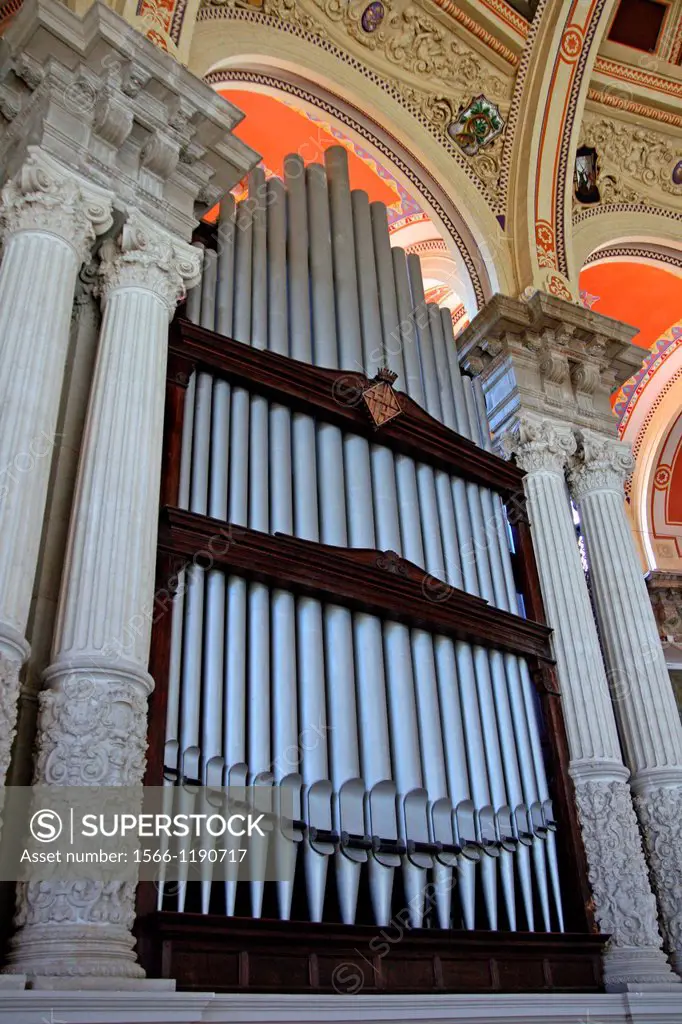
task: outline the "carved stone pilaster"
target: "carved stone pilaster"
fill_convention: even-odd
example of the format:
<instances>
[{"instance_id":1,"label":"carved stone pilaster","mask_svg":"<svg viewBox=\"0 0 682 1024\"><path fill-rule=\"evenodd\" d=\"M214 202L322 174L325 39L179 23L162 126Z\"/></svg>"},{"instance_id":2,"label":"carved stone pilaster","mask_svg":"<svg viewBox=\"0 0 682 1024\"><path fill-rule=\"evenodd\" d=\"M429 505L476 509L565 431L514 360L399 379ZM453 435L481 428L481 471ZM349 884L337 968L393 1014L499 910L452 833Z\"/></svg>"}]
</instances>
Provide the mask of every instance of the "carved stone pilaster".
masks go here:
<instances>
[{"instance_id":1,"label":"carved stone pilaster","mask_svg":"<svg viewBox=\"0 0 682 1024\"><path fill-rule=\"evenodd\" d=\"M40 694L35 780L50 785L136 786L142 782L145 764L147 695L151 687L147 673L140 673L138 682L131 678L130 666L120 672L90 669L86 677L75 666L71 674L63 667L46 675L47 688ZM20 930L12 945L6 971L73 978L88 976L140 979L145 975L135 960L133 935L135 887L131 882L62 881L25 883L19 887L15 923Z\"/></svg>"},{"instance_id":2,"label":"carved stone pilaster","mask_svg":"<svg viewBox=\"0 0 682 1024\"><path fill-rule=\"evenodd\" d=\"M604 968L607 986L613 990L643 983L667 986L676 980L665 959L656 919L656 904L651 889L621 751L612 702L578 546L564 474L567 464L576 457L578 443L574 430L564 424L522 415L516 422L514 431L503 436L503 447L526 472L524 483L541 585L549 624L553 627L553 643L563 700L573 777L597 919L601 929L613 935Z\"/></svg>"},{"instance_id":3,"label":"carved stone pilaster","mask_svg":"<svg viewBox=\"0 0 682 1024\"><path fill-rule=\"evenodd\" d=\"M74 664L72 676L64 666L45 674L47 688L40 693L35 777L43 784L76 786L89 785L112 786L133 786L142 781L145 765L147 696L151 689L150 678L141 671L136 681L129 665L119 672L90 669L86 678Z\"/></svg>"},{"instance_id":4,"label":"carved stone pilaster","mask_svg":"<svg viewBox=\"0 0 682 1024\"><path fill-rule=\"evenodd\" d=\"M661 640L669 643L682 644L682 573L665 573L654 571L648 574L647 583L651 601Z\"/></svg>"},{"instance_id":5,"label":"carved stone pilaster","mask_svg":"<svg viewBox=\"0 0 682 1024\"><path fill-rule=\"evenodd\" d=\"M18 657L12 658L0 651L0 780L4 782L9 767L13 741L16 733L19 694L20 690L20 669L27 650L23 652L17 652Z\"/></svg>"},{"instance_id":6,"label":"carved stone pilaster","mask_svg":"<svg viewBox=\"0 0 682 1024\"><path fill-rule=\"evenodd\" d=\"M30 650L25 637L41 534L68 343L72 303L79 266L94 239L111 224L112 194L93 186L35 146L29 146L29 156L2 190L0 213L4 246L0 277L0 536L0 670L3 676L0 697L0 784L4 783L16 727L20 669Z\"/></svg>"},{"instance_id":7,"label":"carved stone pilaster","mask_svg":"<svg viewBox=\"0 0 682 1024\"><path fill-rule=\"evenodd\" d=\"M647 881L646 865L629 788L624 781L578 780L575 787L576 799L588 861L589 876L594 896L596 917L601 931L611 935L613 947L660 948L656 914L656 902ZM640 982L651 978L639 978Z\"/></svg>"},{"instance_id":8,"label":"carved stone pilaster","mask_svg":"<svg viewBox=\"0 0 682 1024\"><path fill-rule=\"evenodd\" d=\"M590 570L593 594L605 659L614 696L614 706L638 813L643 824L650 870L657 895L665 940L678 966L682 966L682 936L680 902L682 895L682 857L678 840L682 827L682 727L645 581L625 510L623 484L635 464L629 447L619 441L583 430L579 432L580 444L571 464L570 485L580 512Z\"/></svg>"},{"instance_id":9,"label":"carved stone pilaster","mask_svg":"<svg viewBox=\"0 0 682 1024\"><path fill-rule=\"evenodd\" d=\"M36 781L59 785L136 786L141 782L145 765L147 698L154 684L147 671L151 625L165 390L168 321L187 284L197 282L201 254L132 210L118 240L103 243L100 281L104 312L83 440L53 645L53 662L44 677L46 687L40 698ZM133 954L134 885L97 886L52 880L20 889L15 936L7 972L64 978L139 979L144 975ZM126 494L126 515L121 515L120 494Z\"/></svg>"}]
</instances>

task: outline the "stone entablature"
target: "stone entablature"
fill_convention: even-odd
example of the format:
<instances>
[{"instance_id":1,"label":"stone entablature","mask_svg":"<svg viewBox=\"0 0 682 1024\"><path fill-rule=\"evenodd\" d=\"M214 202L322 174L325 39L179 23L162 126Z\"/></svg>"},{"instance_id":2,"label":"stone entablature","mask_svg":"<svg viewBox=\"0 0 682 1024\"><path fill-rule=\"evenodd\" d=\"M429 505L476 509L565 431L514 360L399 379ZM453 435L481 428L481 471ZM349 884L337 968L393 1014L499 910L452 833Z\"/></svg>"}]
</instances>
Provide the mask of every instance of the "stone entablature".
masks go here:
<instances>
[{"instance_id":1,"label":"stone entablature","mask_svg":"<svg viewBox=\"0 0 682 1024\"><path fill-rule=\"evenodd\" d=\"M611 410L610 393L640 368L647 351L631 343L636 329L542 292L536 292L526 301L496 295L459 337L458 344L463 368L476 375L481 374L493 434L508 428L518 413L546 417L615 435L617 424Z\"/></svg>"},{"instance_id":2,"label":"stone entablature","mask_svg":"<svg viewBox=\"0 0 682 1024\"><path fill-rule=\"evenodd\" d=\"M3 179L12 176L24 160L23 142L28 136L45 151L93 182L115 191L117 206L128 203L188 240L198 218L238 182L257 159L257 154L230 133L243 117L240 111L151 43L101 2L93 5L82 19L66 7L43 0L27 0L3 39L9 49L0 78L0 172Z\"/></svg>"}]
</instances>

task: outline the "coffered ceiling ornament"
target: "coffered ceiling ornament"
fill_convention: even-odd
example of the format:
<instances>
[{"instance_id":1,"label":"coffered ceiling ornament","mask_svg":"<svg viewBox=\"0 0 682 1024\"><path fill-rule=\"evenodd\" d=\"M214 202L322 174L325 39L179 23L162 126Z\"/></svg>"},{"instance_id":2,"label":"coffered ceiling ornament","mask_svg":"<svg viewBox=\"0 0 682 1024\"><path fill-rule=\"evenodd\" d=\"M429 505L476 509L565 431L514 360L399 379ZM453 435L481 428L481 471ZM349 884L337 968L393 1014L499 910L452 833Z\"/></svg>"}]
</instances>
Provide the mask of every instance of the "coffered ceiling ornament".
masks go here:
<instances>
[{"instance_id":1,"label":"coffered ceiling ornament","mask_svg":"<svg viewBox=\"0 0 682 1024\"><path fill-rule=\"evenodd\" d=\"M621 203L645 205L670 205L670 197L682 202L682 185L675 182L673 172L682 155L682 146L677 139L639 125L612 119L587 111L581 127L580 145L595 147L599 156L597 183L602 205Z\"/></svg>"}]
</instances>

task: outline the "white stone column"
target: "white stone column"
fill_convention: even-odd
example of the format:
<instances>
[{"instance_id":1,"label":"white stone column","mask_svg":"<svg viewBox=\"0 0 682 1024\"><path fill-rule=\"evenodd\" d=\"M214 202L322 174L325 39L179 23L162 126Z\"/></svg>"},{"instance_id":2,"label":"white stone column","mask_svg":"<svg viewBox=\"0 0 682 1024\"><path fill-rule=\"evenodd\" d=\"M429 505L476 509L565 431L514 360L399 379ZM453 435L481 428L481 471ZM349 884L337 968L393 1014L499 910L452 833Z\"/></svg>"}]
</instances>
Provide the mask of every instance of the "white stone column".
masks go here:
<instances>
[{"instance_id":1,"label":"white stone column","mask_svg":"<svg viewBox=\"0 0 682 1024\"><path fill-rule=\"evenodd\" d=\"M20 669L29 652L25 635L38 556L77 274L96 236L111 226L111 194L86 182L35 146L30 146L28 159L2 190L2 220L4 251L0 273L0 538L0 782L5 781L16 724Z\"/></svg>"},{"instance_id":2,"label":"white stone column","mask_svg":"<svg viewBox=\"0 0 682 1024\"><path fill-rule=\"evenodd\" d=\"M148 695L154 684L147 671L151 630L169 319L186 287L199 279L198 251L166 233L136 211L131 212L118 243L107 241L102 247L102 293L105 310L78 471L51 663L45 674L45 690L40 694L36 782L67 785L137 785L142 780L145 763ZM76 988L89 978L116 986L144 976L133 951L134 885L129 883L87 884L49 882L24 886L19 893L15 935L6 971L26 974L42 985L73 979Z\"/></svg>"},{"instance_id":3,"label":"white stone column","mask_svg":"<svg viewBox=\"0 0 682 1024\"><path fill-rule=\"evenodd\" d=\"M593 594L612 695L638 815L643 829L649 865L659 901L664 937L677 971L682 970L682 728L650 600L625 509L623 486L635 466L630 447L612 438L605 438L588 430L580 430L578 453L571 459L570 486L579 510L586 544Z\"/></svg>"},{"instance_id":4,"label":"white stone column","mask_svg":"<svg viewBox=\"0 0 682 1024\"><path fill-rule=\"evenodd\" d=\"M570 770L574 783L599 931L613 936L605 960L605 981L610 990L644 984L665 985L680 981L672 972L661 949L654 896L651 891L641 839L627 782L628 772L622 761L617 729L591 605L579 554L564 473L567 462L577 448L572 429L549 421L522 417L515 433L504 436L504 446L526 473L525 487L543 597L549 623L553 628L553 645L562 692L571 759Z\"/></svg>"}]
</instances>

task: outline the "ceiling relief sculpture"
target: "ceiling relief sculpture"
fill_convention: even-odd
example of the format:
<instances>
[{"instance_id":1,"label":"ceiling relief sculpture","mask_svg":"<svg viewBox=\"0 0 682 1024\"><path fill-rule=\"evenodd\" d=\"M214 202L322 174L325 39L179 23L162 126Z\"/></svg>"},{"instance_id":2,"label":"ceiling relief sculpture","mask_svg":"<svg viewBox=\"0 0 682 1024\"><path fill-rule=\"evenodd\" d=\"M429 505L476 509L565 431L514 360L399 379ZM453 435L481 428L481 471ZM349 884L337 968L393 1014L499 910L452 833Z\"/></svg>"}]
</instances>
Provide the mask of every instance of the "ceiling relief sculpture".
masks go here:
<instances>
[{"instance_id":1,"label":"ceiling relief sculpture","mask_svg":"<svg viewBox=\"0 0 682 1024\"><path fill-rule=\"evenodd\" d=\"M600 196L600 205L631 204L650 206L682 206L682 184L677 179L676 169L682 159L682 140L678 137L635 124L610 118L594 111L587 110L581 127L580 144L592 147L597 150L597 185ZM576 214L583 210L581 203L576 203Z\"/></svg>"},{"instance_id":2,"label":"ceiling relief sculpture","mask_svg":"<svg viewBox=\"0 0 682 1024\"><path fill-rule=\"evenodd\" d=\"M501 205L499 183L501 154L514 77L514 55L505 48L506 56L485 57L481 52L459 36L468 32L447 15L432 16L419 4L396 0L299 0L256 0L260 20L292 27L326 49L334 42L340 47L336 54L376 82L402 104L432 133L473 180L491 208L498 212ZM486 113L496 123L478 136L477 145L464 146L452 133L480 97ZM217 17L253 19L254 5L245 0L204 0L198 20Z\"/></svg>"}]
</instances>

